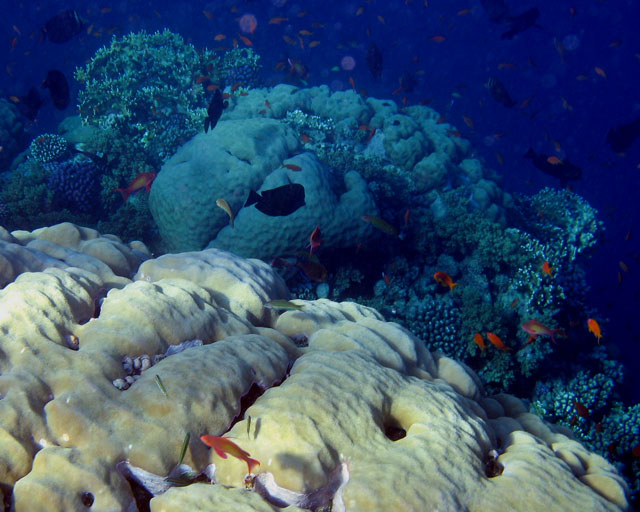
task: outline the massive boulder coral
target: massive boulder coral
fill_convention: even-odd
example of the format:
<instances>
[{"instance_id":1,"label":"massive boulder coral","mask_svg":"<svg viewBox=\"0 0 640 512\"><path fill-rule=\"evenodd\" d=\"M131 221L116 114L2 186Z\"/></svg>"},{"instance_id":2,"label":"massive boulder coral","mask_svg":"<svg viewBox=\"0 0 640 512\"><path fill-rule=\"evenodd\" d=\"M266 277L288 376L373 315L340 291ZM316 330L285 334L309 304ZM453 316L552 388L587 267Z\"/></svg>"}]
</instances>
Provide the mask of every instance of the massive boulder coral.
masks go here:
<instances>
[{"instance_id":1,"label":"massive boulder coral","mask_svg":"<svg viewBox=\"0 0 640 512\"><path fill-rule=\"evenodd\" d=\"M12 489L15 511L74 510L139 510L138 504L156 512L191 509L263 511L291 504L290 510L433 510L627 510L625 483L605 460L589 452L559 429L528 413L521 401L506 394L487 398L472 371L455 361L429 351L407 330L386 321L374 310L350 302L295 301L299 308L279 314L267 302L288 297L285 285L267 264L214 249L145 260L132 278L104 275L68 260L84 230L69 225L36 234L1 233L7 246L46 240L49 260L34 272L24 272L0 291L1 368L0 434L1 481L6 492ZM183 462L197 471L205 471L217 484L196 483L157 494L149 503L136 502L131 475L146 472L165 477L177 463L184 434L192 434ZM123 357L165 354L168 348L196 338L203 343L159 359L123 392L111 383L124 374ZM197 439L201 434L227 435L261 462L254 476L246 477L246 464L234 458L221 459ZM97 311L94 303L109 290ZM119 473L124 464L136 471Z\"/></svg>"}]
</instances>

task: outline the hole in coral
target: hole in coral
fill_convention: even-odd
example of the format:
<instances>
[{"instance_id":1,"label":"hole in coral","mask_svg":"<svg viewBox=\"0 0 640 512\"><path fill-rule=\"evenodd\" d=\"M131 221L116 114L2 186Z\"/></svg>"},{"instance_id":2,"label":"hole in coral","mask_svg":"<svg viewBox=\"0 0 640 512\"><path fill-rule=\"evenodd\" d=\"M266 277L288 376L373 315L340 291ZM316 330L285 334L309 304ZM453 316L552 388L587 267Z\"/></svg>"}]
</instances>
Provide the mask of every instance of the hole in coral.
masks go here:
<instances>
[{"instance_id":1,"label":"hole in coral","mask_svg":"<svg viewBox=\"0 0 640 512\"><path fill-rule=\"evenodd\" d=\"M485 475L489 478L493 478L501 475L504 471L504 467L498 460L498 454L497 450L491 450L484 458L485 471Z\"/></svg>"},{"instance_id":2,"label":"hole in coral","mask_svg":"<svg viewBox=\"0 0 640 512\"><path fill-rule=\"evenodd\" d=\"M83 505L88 508L92 506L94 502L94 496L92 493L85 491L80 494L80 498Z\"/></svg>"},{"instance_id":3,"label":"hole in coral","mask_svg":"<svg viewBox=\"0 0 640 512\"><path fill-rule=\"evenodd\" d=\"M406 430L396 424L388 424L384 426L384 430L386 437L392 441L396 441L402 439L406 436Z\"/></svg>"}]
</instances>

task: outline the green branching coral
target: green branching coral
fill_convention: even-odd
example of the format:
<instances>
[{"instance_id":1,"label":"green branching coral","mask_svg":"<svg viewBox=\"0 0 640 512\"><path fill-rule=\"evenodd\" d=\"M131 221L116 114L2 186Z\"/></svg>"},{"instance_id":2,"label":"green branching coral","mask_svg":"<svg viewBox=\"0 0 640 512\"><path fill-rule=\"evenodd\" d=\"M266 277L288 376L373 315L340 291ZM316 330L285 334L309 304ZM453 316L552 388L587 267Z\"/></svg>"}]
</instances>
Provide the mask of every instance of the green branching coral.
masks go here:
<instances>
[{"instance_id":1,"label":"green branching coral","mask_svg":"<svg viewBox=\"0 0 640 512\"><path fill-rule=\"evenodd\" d=\"M127 140L135 149L160 162L171 155L178 146L197 132L204 116L204 88L194 82L199 75L211 75L219 68L218 60L212 52L205 49L200 56L193 46L185 43L181 36L166 30L152 34L143 32L127 35L120 39L114 36L110 45L101 48L86 66L77 69L74 77L85 85L79 93L79 109L84 123L94 124L104 129L112 129L114 136Z\"/></svg>"}]
</instances>

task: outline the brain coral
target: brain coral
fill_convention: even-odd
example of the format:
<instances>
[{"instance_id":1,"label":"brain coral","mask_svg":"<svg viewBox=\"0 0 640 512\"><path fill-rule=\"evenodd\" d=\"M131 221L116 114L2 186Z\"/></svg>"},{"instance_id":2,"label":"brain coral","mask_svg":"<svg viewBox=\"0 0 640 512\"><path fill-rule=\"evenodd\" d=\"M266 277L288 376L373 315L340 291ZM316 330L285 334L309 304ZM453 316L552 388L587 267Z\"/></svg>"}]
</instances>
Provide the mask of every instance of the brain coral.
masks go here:
<instances>
[{"instance_id":1,"label":"brain coral","mask_svg":"<svg viewBox=\"0 0 640 512\"><path fill-rule=\"evenodd\" d=\"M432 354L413 335L396 324L385 322L378 312L351 302L297 301L301 309L279 313L264 306L267 301L288 297L282 279L263 262L243 259L217 249L146 259L133 277L116 276L109 266L115 251L144 259L143 247L128 247L116 240L68 224L30 233L0 233L4 260L14 263L26 250L35 262L0 291L0 393L0 480L3 493L11 492L15 511L90 510L94 511L141 510L273 511L290 504L289 510L377 511L482 510L611 511L628 509L625 484L610 464L527 411L521 401L509 395L486 397L472 371L450 359ZM168 347L195 338L204 343L160 360L122 392L111 383L123 374L123 357L164 353ZM221 459L197 439L201 434L226 434L261 462L254 477L246 478L246 464L234 458ZM206 469L206 477L184 487L175 487L163 478L175 467L186 432L191 434L183 462L197 473ZM102 240L95 258L77 250L85 241ZM154 491L151 501L131 489L134 479Z\"/></svg>"}]
</instances>

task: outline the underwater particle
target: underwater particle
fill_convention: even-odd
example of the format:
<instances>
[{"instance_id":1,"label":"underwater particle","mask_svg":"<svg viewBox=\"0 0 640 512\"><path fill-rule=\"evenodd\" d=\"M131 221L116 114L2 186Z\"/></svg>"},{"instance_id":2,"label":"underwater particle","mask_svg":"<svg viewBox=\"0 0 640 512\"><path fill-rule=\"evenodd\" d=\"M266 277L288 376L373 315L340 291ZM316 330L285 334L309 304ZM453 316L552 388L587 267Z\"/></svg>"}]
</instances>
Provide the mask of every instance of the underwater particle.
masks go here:
<instances>
[{"instance_id":1,"label":"underwater particle","mask_svg":"<svg viewBox=\"0 0 640 512\"><path fill-rule=\"evenodd\" d=\"M243 33L253 34L258 25L255 15L249 13L245 13L239 18L238 22L240 29Z\"/></svg>"},{"instance_id":2,"label":"underwater particle","mask_svg":"<svg viewBox=\"0 0 640 512\"><path fill-rule=\"evenodd\" d=\"M569 34L562 39L562 45L566 51L573 51L577 49L580 45L580 38L575 34Z\"/></svg>"},{"instance_id":3,"label":"underwater particle","mask_svg":"<svg viewBox=\"0 0 640 512\"><path fill-rule=\"evenodd\" d=\"M340 65L342 69L346 71L350 71L354 69L356 65L355 59L351 56L349 55L345 55L341 60L341 61Z\"/></svg>"}]
</instances>

